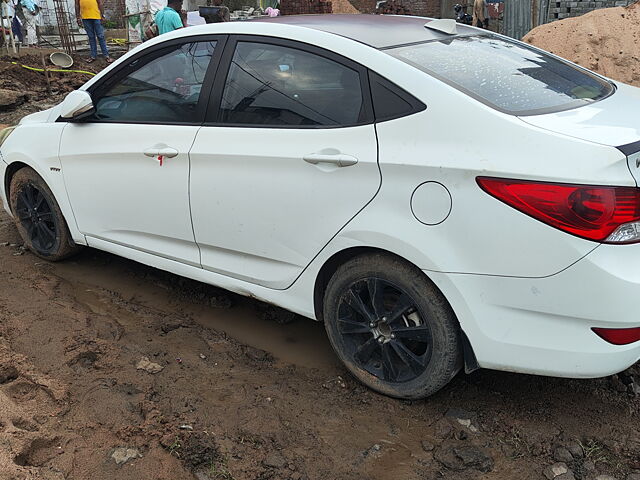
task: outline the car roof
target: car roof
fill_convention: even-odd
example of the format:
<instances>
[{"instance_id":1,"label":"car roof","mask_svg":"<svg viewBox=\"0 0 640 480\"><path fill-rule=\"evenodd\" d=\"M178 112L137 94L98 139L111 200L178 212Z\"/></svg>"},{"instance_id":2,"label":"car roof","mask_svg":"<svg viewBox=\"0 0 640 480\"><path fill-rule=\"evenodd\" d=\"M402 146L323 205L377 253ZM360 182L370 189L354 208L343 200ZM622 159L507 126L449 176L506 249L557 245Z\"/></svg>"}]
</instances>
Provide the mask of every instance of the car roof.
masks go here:
<instances>
[{"instance_id":1,"label":"car roof","mask_svg":"<svg viewBox=\"0 0 640 480\"><path fill-rule=\"evenodd\" d=\"M424 26L435 19L424 17L385 15L357 14L319 14L317 15L294 15L252 20L253 21L291 25L323 31L351 39L378 49L382 49L402 45L449 38L453 36L428 28ZM462 24L457 24L457 34L477 34L478 30Z\"/></svg>"}]
</instances>

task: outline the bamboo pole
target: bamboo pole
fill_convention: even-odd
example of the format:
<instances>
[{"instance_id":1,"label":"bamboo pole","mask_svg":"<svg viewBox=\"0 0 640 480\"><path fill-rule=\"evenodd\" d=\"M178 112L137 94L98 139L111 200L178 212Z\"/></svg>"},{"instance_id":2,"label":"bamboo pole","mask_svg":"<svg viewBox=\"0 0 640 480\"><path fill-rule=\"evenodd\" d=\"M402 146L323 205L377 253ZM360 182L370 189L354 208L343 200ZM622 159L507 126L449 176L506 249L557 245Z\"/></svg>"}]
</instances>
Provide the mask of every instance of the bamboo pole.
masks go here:
<instances>
[{"instance_id":1,"label":"bamboo pole","mask_svg":"<svg viewBox=\"0 0 640 480\"><path fill-rule=\"evenodd\" d=\"M50 96L51 92L51 87L50 83L49 72L46 63L44 54L41 54L41 58L42 64L44 71L45 78L47 86L47 92Z\"/></svg>"}]
</instances>

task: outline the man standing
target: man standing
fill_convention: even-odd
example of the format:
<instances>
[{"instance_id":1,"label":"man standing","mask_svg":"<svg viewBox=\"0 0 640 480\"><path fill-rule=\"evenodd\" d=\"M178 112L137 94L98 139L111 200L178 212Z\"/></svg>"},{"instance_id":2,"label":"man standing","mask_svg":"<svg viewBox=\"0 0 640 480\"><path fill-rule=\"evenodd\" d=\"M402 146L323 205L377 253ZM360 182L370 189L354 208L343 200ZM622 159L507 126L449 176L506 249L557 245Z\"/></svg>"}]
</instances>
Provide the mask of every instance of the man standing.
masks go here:
<instances>
[{"instance_id":1,"label":"man standing","mask_svg":"<svg viewBox=\"0 0 640 480\"><path fill-rule=\"evenodd\" d=\"M25 45L29 47L37 47L38 42L37 38L36 29L37 16L39 8L36 5L33 0L20 0L20 4L22 8L22 12L24 16L26 33Z\"/></svg>"},{"instance_id":2,"label":"man standing","mask_svg":"<svg viewBox=\"0 0 640 480\"><path fill-rule=\"evenodd\" d=\"M213 23L226 22L230 21L230 9L222 4L223 0L211 0L211 2L214 6L219 8L218 14Z\"/></svg>"},{"instance_id":3,"label":"man standing","mask_svg":"<svg viewBox=\"0 0 640 480\"><path fill-rule=\"evenodd\" d=\"M96 39L100 44L100 48L107 64L113 62L109 55L104 34L104 30L101 22L103 18L102 0L75 0L77 20L79 25L84 28L88 36L90 51L90 57L87 61L88 63L95 61L97 56L97 44Z\"/></svg>"},{"instance_id":4,"label":"man standing","mask_svg":"<svg viewBox=\"0 0 640 480\"><path fill-rule=\"evenodd\" d=\"M488 17L488 11L487 6L485 0L475 0L473 8L473 25L477 27L487 29L489 20Z\"/></svg>"},{"instance_id":5,"label":"man standing","mask_svg":"<svg viewBox=\"0 0 640 480\"><path fill-rule=\"evenodd\" d=\"M185 19L187 18L182 15L182 0L169 0L167 7L157 12L155 16L155 22L157 26L159 35L166 33L185 27Z\"/></svg>"}]
</instances>

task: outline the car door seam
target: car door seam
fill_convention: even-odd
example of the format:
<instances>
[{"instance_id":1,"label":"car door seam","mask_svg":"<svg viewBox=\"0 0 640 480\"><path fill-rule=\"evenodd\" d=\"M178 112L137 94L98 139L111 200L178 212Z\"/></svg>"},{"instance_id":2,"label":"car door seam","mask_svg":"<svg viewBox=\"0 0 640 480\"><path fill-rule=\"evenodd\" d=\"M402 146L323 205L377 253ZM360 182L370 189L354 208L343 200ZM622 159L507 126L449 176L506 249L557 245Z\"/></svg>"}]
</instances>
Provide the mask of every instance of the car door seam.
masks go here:
<instances>
[{"instance_id":1,"label":"car door seam","mask_svg":"<svg viewBox=\"0 0 640 480\"><path fill-rule=\"evenodd\" d=\"M379 175L379 181L378 188L369 200L350 218L345 223L326 243L313 257L291 283L291 284L284 288L274 290L287 290L292 287L316 259L337 236L367 207L372 203L379 193L381 189L383 180L382 173L380 165L379 144L376 122L372 123L372 124L376 141L376 163Z\"/></svg>"},{"instance_id":2,"label":"car door seam","mask_svg":"<svg viewBox=\"0 0 640 480\"><path fill-rule=\"evenodd\" d=\"M62 151L62 147L63 137L66 130L70 123L69 122L65 122L60 133L58 141L58 146L57 153L58 161L62 169L62 179L68 204L77 230L84 238L86 243L86 236L84 232L82 232L77 221L77 216L74 210L73 204L71 201L71 197L68 191L67 180L65 174L65 170L63 162Z\"/></svg>"},{"instance_id":3,"label":"car door seam","mask_svg":"<svg viewBox=\"0 0 640 480\"><path fill-rule=\"evenodd\" d=\"M191 228L193 236L193 240L198 250L199 258L199 265L202 269L202 252L196 238L194 225L193 218L193 214L191 202L191 151L197 139L200 130L204 127L200 126L194 135L192 143L188 150L187 154L188 166L188 181L187 190L188 200L188 204L190 219Z\"/></svg>"}]
</instances>

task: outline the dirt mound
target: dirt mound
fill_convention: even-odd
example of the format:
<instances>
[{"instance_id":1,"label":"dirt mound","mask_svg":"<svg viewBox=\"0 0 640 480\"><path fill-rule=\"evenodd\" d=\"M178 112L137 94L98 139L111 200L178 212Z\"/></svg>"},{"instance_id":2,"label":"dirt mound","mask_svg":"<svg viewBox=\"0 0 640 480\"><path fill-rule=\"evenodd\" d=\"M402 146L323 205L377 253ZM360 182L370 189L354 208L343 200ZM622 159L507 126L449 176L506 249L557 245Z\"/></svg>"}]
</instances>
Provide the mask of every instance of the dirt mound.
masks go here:
<instances>
[{"instance_id":1,"label":"dirt mound","mask_svg":"<svg viewBox=\"0 0 640 480\"><path fill-rule=\"evenodd\" d=\"M37 95L45 91L47 86L45 75L39 70L43 68L41 58L31 55L27 55L16 58L0 57L0 88L20 91ZM52 92L69 91L80 86L90 78L91 74L71 72L49 72ZM97 73L101 68L77 59L69 70L76 70ZM47 67L51 69L59 69L49 63Z\"/></svg>"},{"instance_id":2,"label":"dirt mound","mask_svg":"<svg viewBox=\"0 0 640 480\"><path fill-rule=\"evenodd\" d=\"M17 122L23 115L47 108L57 103L69 92L79 87L91 78L91 73L98 73L106 64L100 61L89 64L78 58L74 59L74 65L68 70L77 70L90 73L81 73L68 71L62 72L49 72L49 89L45 75L42 69L42 59L35 55L23 55L17 58L7 57L0 57L0 124L9 124ZM47 68L58 69L48 62ZM18 106L24 107L25 102L27 107L17 111Z\"/></svg>"},{"instance_id":3,"label":"dirt mound","mask_svg":"<svg viewBox=\"0 0 640 480\"><path fill-rule=\"evenodd\" d=\"M535 28L524 37L523 41L544 49L613 79L640 87L640 1L629 6L596 10L582 16L558 21Z\"/></svg>"}]
</instances>

